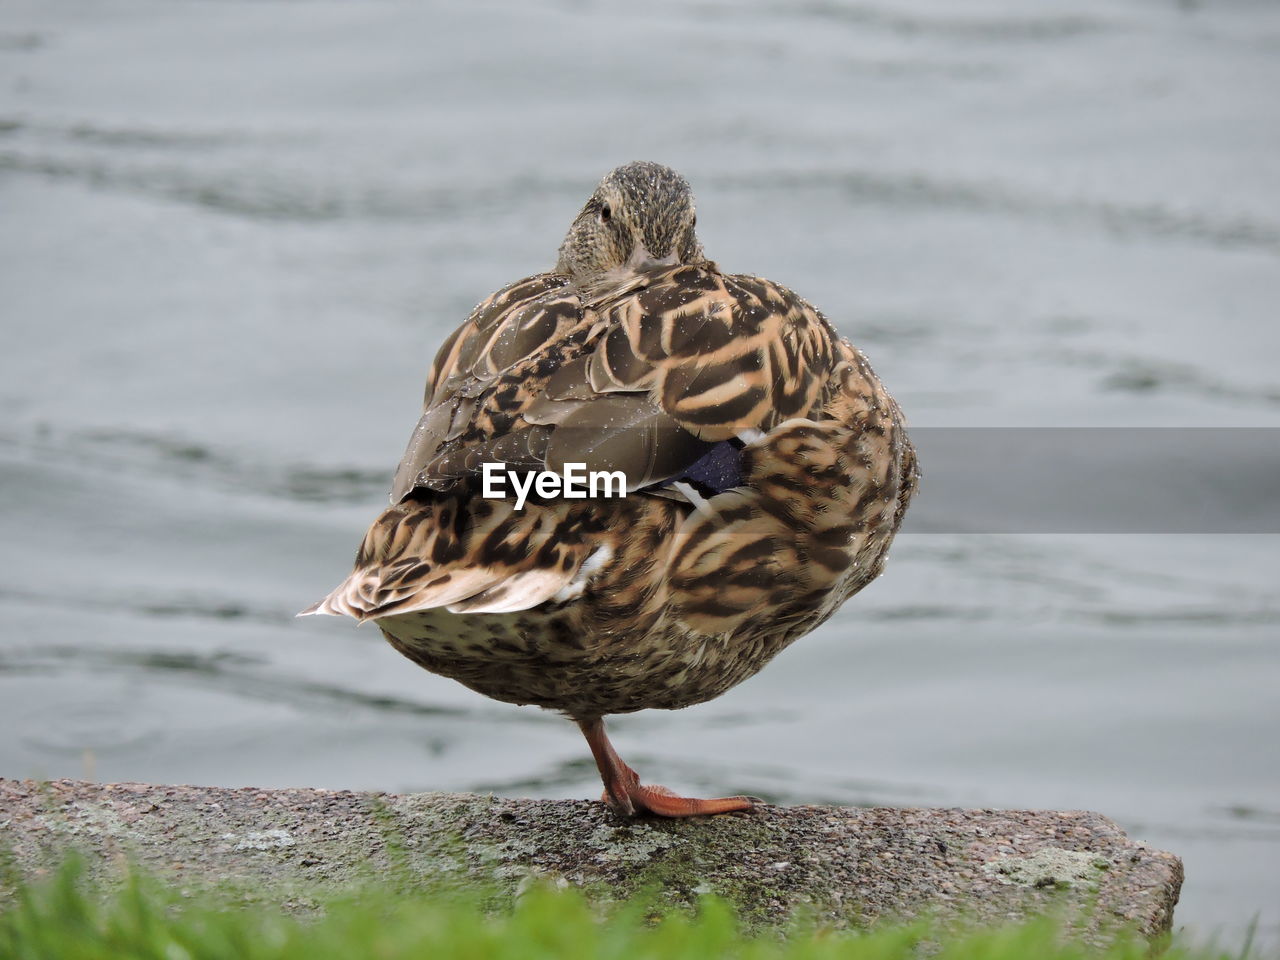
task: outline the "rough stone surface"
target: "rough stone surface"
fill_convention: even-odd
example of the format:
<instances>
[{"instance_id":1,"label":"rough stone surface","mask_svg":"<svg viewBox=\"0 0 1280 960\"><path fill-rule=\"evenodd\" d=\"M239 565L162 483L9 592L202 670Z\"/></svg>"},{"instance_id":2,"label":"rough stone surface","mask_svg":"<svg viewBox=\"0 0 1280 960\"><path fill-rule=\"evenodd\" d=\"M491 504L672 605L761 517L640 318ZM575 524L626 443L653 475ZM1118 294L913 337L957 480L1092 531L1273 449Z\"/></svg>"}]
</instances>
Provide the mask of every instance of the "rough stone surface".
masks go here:
<instances>
[{"instance_id":1,"label":"rough stone surface","mask_svg":"<svg viewBox=\"0 0 1280 960\"><path fill-rule=\"evenodd\" d=\"M1131 840L1110 820L1093 812L1072 812L764 806L755 812L684 821L620 820L595 802L506 799L446 793L399 795L306 789L254 789L0 780L0 842L20 876L39 876L69 847L86 854L93 872L108 878L130 861L185 890L214 887L304 910L325 897L380 878L420 885L479 882L505 896L517 895L535 878L579 886L598 899L617 899L646 889L673 906L693 904L702 893L718 893L736 905L749 928L784 923L798 911L839 928L926 915L994 923L1052 911L1073 919L1091 939L1104 939L1120 924L1152 937L1169 929L1183 874L1179 858Z\"/></svg>"}]
</instances>

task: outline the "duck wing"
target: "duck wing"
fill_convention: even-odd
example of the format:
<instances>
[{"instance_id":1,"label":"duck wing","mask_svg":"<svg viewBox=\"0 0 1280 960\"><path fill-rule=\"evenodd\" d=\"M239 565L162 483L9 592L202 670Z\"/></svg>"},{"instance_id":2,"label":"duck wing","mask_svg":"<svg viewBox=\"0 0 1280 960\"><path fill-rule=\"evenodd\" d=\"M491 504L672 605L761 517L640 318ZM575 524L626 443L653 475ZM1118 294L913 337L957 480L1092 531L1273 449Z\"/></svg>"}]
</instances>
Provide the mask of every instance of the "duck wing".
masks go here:
<instances>
[{"instance_id":1,"label":"duck wing","mask_svg":"<svg viewBox=\"0 0 1280 960\"><path fill-rule=\"evenodd\" d=\"M720 442L751 438L790 418L813 415L821 405L840 354L837 335L819 313L788 289L755 277L722 275L709 264L652 267L602 295L585 299L562 277L541 274L503 289L480 305L441 349L432 368L424 410L396 476L391 499L397 503L417 487L444 491L478 474L483 462L500 462L511 468L562 470L567 463L582 463L588 471L622 471L629 491L654 487L681 476Z\"/></svg>"},{"instance_id":2,"label":"duck wing","mask_svg":"<svg viewBox=\"0 0 1280 960\"><path fill-rule=\"evenodd\" d=\"M839 357L838 336L823 316L789 289L760 278L740 275L725 276L712 269L679 266L610 311L617 325L592 363L600 368L595 379L627 382L643 364L653 368L651 395L684 429L707 441L725 441L746 432L767 431L785 420L817 412Z\"/></svg>"},{"instance_id":3,"label":"duck wing","mask_svg":"<svg viewBox=\"0 0 1280 960\"><path fill-rule=\"evenodd\" d=\"M546 273L524 278L496 292L476 306L466 321L445 340L435 357L428 376L422 413L393 480L391 502L398 503L416 487L441 490L452 488L454 479L468 472L432 462L469 444L474 446L507 433L490 415L487 436L480 436L474 421L483 407L518 407L515 391L503 391L499 397L492 388L501 375L529 358L539 357L543 365L556 367L555 355L572 344L584 318L580 299L568 286L569 278Z\"/></svg>"}]
</instances>

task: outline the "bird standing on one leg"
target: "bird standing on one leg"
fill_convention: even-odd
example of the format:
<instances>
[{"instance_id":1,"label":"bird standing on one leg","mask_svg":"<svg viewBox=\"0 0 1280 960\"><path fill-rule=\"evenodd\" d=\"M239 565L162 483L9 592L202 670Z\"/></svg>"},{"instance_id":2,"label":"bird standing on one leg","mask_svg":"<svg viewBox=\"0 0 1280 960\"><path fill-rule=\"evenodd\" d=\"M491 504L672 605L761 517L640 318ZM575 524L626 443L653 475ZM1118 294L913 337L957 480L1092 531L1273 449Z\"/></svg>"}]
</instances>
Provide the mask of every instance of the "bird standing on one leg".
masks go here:
<instances>
[{"instance_id":1,"label":"bird standing on one leg","mask_svg":"<svg viewBox=\"0 0 1280 960\"><path fill-rule=\"evenodd\" d=\"M701 253L691 188L673 169L639 161L609 172L573 221L554 270L518 281L485 299L441 347L430 372L423 411L394 481L390 505L366 533L350 577L308 611L376 621L393 647L421 666L498 700L560 710L579 723L601 772L607 802L623 815L644 812L675 817L750 809L750 798L689 799L639 781L605 736L603 717L652 707L674 709L709 700L752 675L788 644L813 629L878 574L917 483L915 455L898 408L863 358L816 310L789 290L758 277L724 274ZM520 477L573 465L625 475L625 498L530 495L527 503L482 496L486 462Z\"/></svg>"}]
</instances>

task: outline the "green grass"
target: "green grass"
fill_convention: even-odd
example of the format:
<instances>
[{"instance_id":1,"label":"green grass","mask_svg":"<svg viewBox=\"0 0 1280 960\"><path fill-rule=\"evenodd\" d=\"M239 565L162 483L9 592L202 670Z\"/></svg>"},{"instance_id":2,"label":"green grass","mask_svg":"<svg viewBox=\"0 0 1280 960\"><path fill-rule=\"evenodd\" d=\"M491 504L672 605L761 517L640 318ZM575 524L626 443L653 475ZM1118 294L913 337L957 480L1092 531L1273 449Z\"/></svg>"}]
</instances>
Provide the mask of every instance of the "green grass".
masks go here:
<instances>
[{"instance_id":1,"label":"green grass","mask_svg":"<svg viewBox=\"0 0 1280 960\"><path fill-rule=\"evenodd\" d=\"M377 958L448 958L452 960L691 960L714 957L748 960L915 960L922 955L952 960L1139 960L1150 955L1150 948L1138 939L1120 943L1103 952L1067 942L1051 921L955 935L932 934L926 925L892 927L869 933L836 932L798 925L785 937L743 937L728 906L711 898L703 902L696 915L656 915L642 901L607 911L587 903L576 891L534 887L504 914L485 911L481 897L456 894L413 895L390 887L365 889L358 896L327 904L319 915L304 919L258 905L236 906L206 898L185 899L149 879L133 876L111 893L101 893L84 881L80 867L72 861L42 882L18 885L0 915L0 957L4 960L121 960L128 957L149 960L309 960ZM1172 943L1163 955L1171 960L1212 960L1239 955Z\"/></svg>"}]
</instances>

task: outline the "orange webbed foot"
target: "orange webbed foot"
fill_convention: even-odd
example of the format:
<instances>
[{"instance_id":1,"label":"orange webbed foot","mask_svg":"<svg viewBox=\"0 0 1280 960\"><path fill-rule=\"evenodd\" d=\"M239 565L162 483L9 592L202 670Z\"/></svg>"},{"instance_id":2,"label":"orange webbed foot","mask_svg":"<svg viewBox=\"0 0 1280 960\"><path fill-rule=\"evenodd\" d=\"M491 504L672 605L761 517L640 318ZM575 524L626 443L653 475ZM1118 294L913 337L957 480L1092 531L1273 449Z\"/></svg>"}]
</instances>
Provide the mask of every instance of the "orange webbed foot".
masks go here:
<instances>
[{"instance_id":1,"label":"orange webbed foot","mask_svg":"<svg viewBox=\"0 0 1280 960\"><path fill-rule=\"evenodd\" d=\"M757 798L743 796L703 799L682 797L665 787L642 785L636 772L621 760L606 736L602 719L578 722L591 748L605 786L603 801L621 816L648 814L673 818L711 815L730 812L751 811L761 801Z\"/></svg>"},{"instance_id":2,"label":"orange webbed foot","mask_svg":"<svg viewBox=\"0 0 1280 960\"><path fill-rule=\"evenodd\" d=\"M602 797L603 801L620 814L630 816L645 814L674 818L710 815L733 812L750 812L760 800L754 797L740 796L706 799L683 797L665 787L656 785L648 786L637 782L623 789L627 803L617 803L607 789Z\"/></svg>"}]
</instances>

